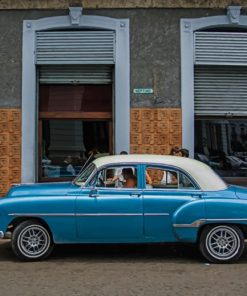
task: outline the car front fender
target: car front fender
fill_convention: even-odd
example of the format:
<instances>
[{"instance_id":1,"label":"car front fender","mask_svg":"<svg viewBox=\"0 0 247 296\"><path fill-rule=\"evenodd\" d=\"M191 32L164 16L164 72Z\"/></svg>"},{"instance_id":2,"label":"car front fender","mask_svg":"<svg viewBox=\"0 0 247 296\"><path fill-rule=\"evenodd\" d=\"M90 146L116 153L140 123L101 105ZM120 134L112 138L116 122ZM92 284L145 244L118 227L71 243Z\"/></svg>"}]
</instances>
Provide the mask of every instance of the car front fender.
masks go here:
<instances>
[{"instance_id":1,"label":"car front fender","mask_svg":"<svg viewBox=\"0 0 247 296\"><path fill-rule=\"evenodd\" d=\"M8 227L14 220L18 219L21 221L32 218L33 219L37 218L41 221L44 221L49 228L53 237L55 243L59 243L76 242L77 237L76 232L75 203L75 196L61 196L39 197L32 197L28 197L10 198L5 198L0 201L0 231L6 232Z\"/></svg>"}]
</instances>

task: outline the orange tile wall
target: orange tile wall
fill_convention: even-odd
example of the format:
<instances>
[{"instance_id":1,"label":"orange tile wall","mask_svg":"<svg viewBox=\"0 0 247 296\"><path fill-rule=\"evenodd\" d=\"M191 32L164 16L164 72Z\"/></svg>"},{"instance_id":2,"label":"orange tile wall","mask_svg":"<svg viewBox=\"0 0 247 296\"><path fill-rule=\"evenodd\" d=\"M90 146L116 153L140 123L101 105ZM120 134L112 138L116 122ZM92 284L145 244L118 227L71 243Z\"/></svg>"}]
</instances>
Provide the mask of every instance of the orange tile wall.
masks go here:
<instances>
[{"instance_id":1,"label":"orange tile wall","mask_svg":"<svg viewBox=\"0 0 247 296\"><path fill-rule=\"evenodd\" d=\"M181 147L182 136L181 117L181 109L177 108L164 108L154 109L150 108L146 109L136 108L131 108L131 128L130 141L131 145L130 149L131 153L164 154L169 154L172 147L177 146Z\"/></svg>"},{"instance_id":2,"label":"orange tile wall","mask_svg":"<svg viewBox=\"0 0 247 296\"><path fill-rule=\"evenodd\" d=\"M20 109L0 109L0 197L4 196L10 188L12 184L20 182L21 178L21 113Z\"/></svg>"},{"instance_id":3,"label":"orange tile wall","mask_svg":"<svg viewBox=\"0 0 247 296\"><path fill-rule=\"evenodd\" d=\"M181 109L177 108L161 108L157 109L149 108L131 108L131 128L130 139L131 145L130 149L131 153L164 154L169 154L170 150L173 146L181 146ZM4 196L12 185L12 184L21 182L21 109L0 109L0 197Z\"/></svg>"}]
</instances>

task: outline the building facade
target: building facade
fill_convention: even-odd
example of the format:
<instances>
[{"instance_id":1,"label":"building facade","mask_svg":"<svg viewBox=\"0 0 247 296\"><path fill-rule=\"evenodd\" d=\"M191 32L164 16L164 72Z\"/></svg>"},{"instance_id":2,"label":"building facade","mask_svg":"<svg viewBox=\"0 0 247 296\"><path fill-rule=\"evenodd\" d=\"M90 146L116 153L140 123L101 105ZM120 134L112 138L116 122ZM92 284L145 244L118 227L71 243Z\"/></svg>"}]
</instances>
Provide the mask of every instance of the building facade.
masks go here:
<instances>
[{"instance_id":1,"label":"building facade","mask_svg":"<svg viewBox=\"0 0 247 296\"><path fill-rule=\"evenodd\" d=\"M68 1L0 1L0 62L1 66L0 79L0 165L0 193L4 195L12 183L54 181L70 179L77 174L91 151L98 151L102 154L119 153L123 150L133 153L169 154L171 147L177 146L189 149L191 156L207 163L230 182L241 182L246 185L247 153L247 83L247 21L245 1L235 2L233 7L229 1L185 1L86 1L75 3Z\"/></svg>"}]
</instances>

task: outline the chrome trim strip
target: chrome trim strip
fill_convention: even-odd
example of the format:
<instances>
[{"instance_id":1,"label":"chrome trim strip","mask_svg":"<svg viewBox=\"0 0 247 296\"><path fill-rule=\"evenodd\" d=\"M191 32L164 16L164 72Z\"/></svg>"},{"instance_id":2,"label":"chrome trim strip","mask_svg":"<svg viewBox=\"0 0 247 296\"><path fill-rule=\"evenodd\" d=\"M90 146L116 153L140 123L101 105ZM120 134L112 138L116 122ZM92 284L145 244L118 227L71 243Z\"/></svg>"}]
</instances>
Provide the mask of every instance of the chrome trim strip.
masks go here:
<instances>
[{"instance_id":1,"label":"chrome trim strip","mask_svg":"<svg viewBox=\"0 0 247 296\"><path fill-rule=\"evenodd\" d=\"M206 221L211 221L209 222L216 221L218 222L219 221L247 221L247 218L233 218L227 219L229 218L223 219L225 218L220 219L216 218L217 219L203 219Z\"/></svg>"},{"instance_id":2,"label":"chrome trim strip","mask_svg":"<svg viewBox=\"0 0 247 296\"><path fill-rule=\"evenodd\" d=\"M141 213L75 213L77 214L71 213L11 213L7 215L10 216L23 216L27 217L32 216L56 216L54 217L63 216L69 216L67 217L74 216L79 216L77 217L84 216L142 216L143 214ZM145 216L169 216L169 213L144 213L144 217Z\"/></svg>"},{"instance_id":3,"label":"chrome trim strip","mask_svg":"<svg viewBox=\"0 0 247 296\"><path fill-rule=\"evenodd\" d=\"M12 213L7 215L12 216L50 216L56 216L54 217L61 216L99 216L142 216L142 214L140 213L75 213L77 214L71 213L22 213Z\"/></svg>"},{"instance_id":4,"label":"chrome trim strip","mask_svg":"<svg viewBox=\"0 0 247 296\"><path fill-rule=\"evenodd\" d=\"M201 226L201 225L205 223L206 220L204 219L201 219L197 220L189 224L173 224L173 227L180 228L197 228Z\"/></svg>"},{"instance_id":5,"label":"chrome trim strip","mask_svg":"<svg viewBox=\"0 0 247 296\"><path fill-rule=\"evenodd\" d=\"M143 213L145 214L139 213L75 213L23 213L9 213L8 216L20 216L24 217L37 216L60 217L81 217L86 216L84 217L91 216L141 216L169 216L169 213ZM219 222L238 221L242 221L247 222L247 218L228 218L224 219L224 218L220 219L216 218L217 219L200 219L193 222L189 224L173 224L173 227L180 228L197 228L199 227L206 222ZM1 230L0 232L0 240L1 238Z\"/></svg>"},{"instance_id":6,"label":"chrome trim strip","mask_svg":"<svg viewBox=\"0 0 247 296\"><path fill-rule=\"evenodd\" d=\"M78 216L142 216L142 214L140 213L81 213L81 214L79 213L75 215Z\"/></svg>"},{"instance_id":7,"label":"chrome trim strip","mask_svg":"<svg viewBox=\"0 0 247 296\"><path fill-rule=\"evenodd\" d=\"M230 222L234 221L239 222L237 221L243 222L243 221L247 222L247 218L223 218L221 219L218 218L214 219L200 219L195 221L190 224L173 224L173 227L179 228L197 228L199 227L206 222Z\"/></svg>"},{"instance_id":8,"label":"chrome trim strip","mask_svg":"<svg viewBox=\"0 0 247 296\"><path fill-rule=\"evenodd\" d=\"M167 213L144 213L144 216L168 216L171 214Z\"/></svg>"},{"instance_id":9,"label":"chrome trim strip","mask_svg":"<svg viewBox=\"0 0 247 296\"><path fill-rule=\"evenodd\" d=\"M22 216L26 217L27 215L27 217L32 216L75 216L75 214L73 213L11 213L7 215L10 216Z\"/></svg>"},{"instance_id":10,"label":"chrome trim strip","mask_svg":"<svg viewBox=\"0 0 247 296\"><path fill-rule=\"evenodd\" d=\"M141 213L83 213L79 214L76 214L76 216L142 216L143 214ZM169 213L144 213L144 217L145 216L169 216Z\"/></svg>"}]
</instances>

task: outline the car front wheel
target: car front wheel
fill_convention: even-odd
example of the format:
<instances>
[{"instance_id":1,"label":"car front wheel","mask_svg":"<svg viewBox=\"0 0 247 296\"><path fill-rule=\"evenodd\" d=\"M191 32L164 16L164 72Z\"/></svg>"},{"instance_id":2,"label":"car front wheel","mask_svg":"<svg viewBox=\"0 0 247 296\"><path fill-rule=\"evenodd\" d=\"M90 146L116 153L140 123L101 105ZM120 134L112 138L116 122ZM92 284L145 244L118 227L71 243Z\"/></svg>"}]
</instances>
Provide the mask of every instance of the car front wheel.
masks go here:
<instances>
[{"instance_id":1,"label":"car front wheel","mask_svg":"<svg viewBox=\"0 0 247 296\"><path fill-rule=\"evenodd\" d=\"M244 236L242 232L239 227L231 225L216 225L212 226L207 226L204 228L200 237L200 242L199 246L202 254L208 261L215 263L228 263L233 262L239 259L242 254L244 250Z\"/></svg>"},{"instance_id":2,"label":"car front wheel","mask_svg":"<svg viewBox=\"0 0 247 296\"><path fill-rule=\"evenodd\" d=\"M42 224L37 221L33 220L28 220L21 223L15 228L13 232L11 244L12 244L12 249L15 254L20 260L27 261L31 261L40 260L44 259L49 256L52 251L53 247L53 243L52 238L49 232Z\"/></svg>"}]
</instances>

